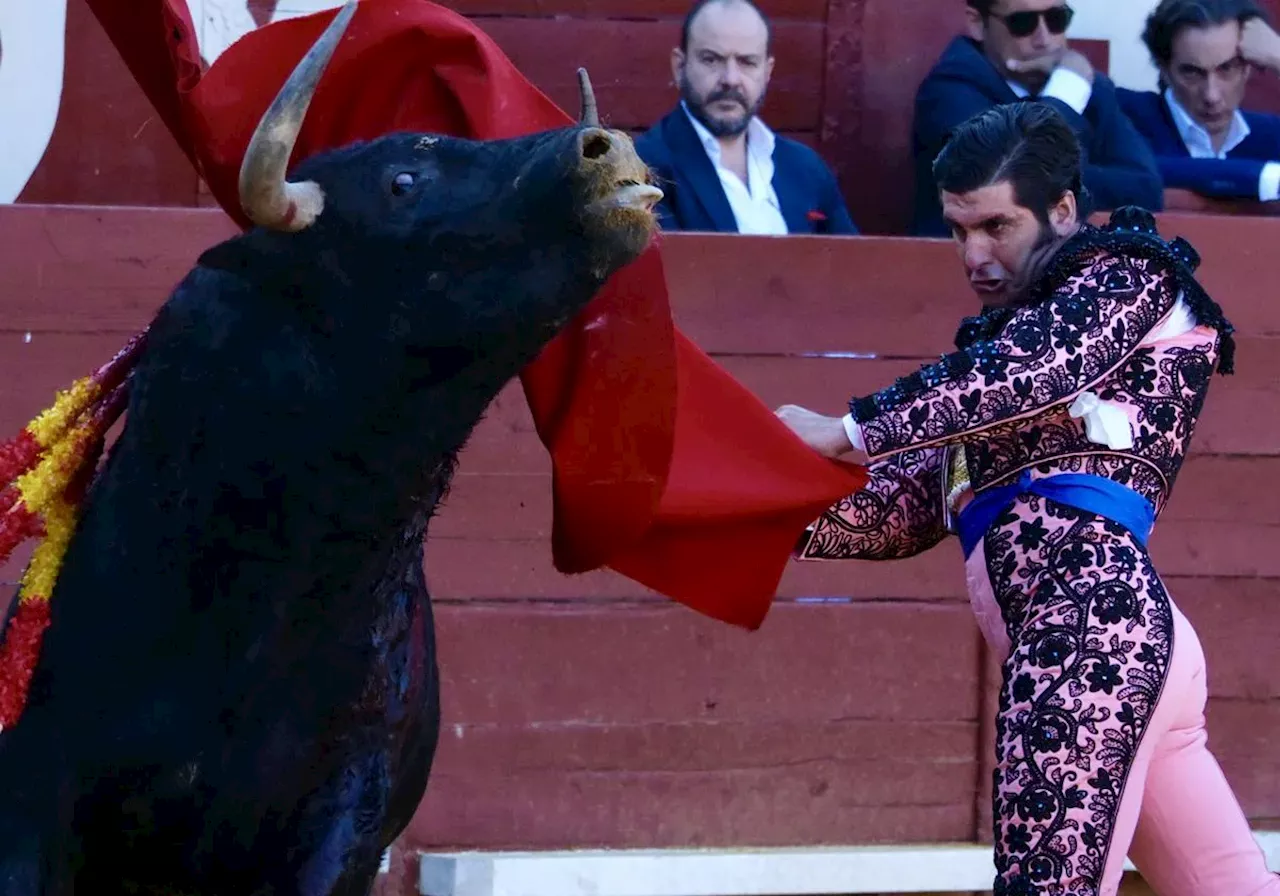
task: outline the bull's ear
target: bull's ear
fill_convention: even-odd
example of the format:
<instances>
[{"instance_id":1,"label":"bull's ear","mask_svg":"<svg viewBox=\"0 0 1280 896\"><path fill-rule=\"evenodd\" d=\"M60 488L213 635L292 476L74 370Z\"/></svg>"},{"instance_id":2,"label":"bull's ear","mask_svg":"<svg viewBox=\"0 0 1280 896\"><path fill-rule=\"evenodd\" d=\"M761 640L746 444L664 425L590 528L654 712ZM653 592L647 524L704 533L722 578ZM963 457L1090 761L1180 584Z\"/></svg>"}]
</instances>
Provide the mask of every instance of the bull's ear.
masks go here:
<instances>
[{"instance_id":1,"label":"bull's ear","mask_svg":"<svg viewBox=\"0 0 1280 896\"><path fill-rule=\"evenodd\" d=\"M580 67L577 71L580 89L581 105L580 124L589 127L600 127L600 123L596 101L594 93L587 70Z\"/></svg>"}]
</instances>

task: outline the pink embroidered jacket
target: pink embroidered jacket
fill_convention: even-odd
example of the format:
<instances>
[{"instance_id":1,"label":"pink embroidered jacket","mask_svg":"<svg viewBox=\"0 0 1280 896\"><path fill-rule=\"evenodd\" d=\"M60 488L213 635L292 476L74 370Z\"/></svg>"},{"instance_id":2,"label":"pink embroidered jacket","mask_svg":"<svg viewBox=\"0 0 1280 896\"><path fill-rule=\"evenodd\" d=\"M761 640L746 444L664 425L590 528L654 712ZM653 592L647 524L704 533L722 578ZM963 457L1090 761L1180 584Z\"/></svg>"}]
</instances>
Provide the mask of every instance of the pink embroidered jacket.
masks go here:
<instances>
[{"instance_id":1,"label":"pink embroidered jacket","mask_svg":"<svg viewBox=\"0 0 1280 896\"><path fill-rule=\"evenodd\" d=\"M1025 469L1037 477L1063 472L1092 473L1126 485L1151 501L1158 515L1167 501L1194 431L1215 365L1231 373L1233 353L1232 327L1192 276L1199 258L1185 241L1163 242L1147 212L1128 209L1117 212L1105 228L1086 227L1063 247L1027 302L1014 308L989 309L962 328L957 351L870 396L849 402L872 463L867 488L840 501L818 520L796 550L798 559L896 559L919 553L937 544L952 530L948 503L954 450L962 450L970 487L976 492L1008 482Z\"/></svg>"}]
</instances>

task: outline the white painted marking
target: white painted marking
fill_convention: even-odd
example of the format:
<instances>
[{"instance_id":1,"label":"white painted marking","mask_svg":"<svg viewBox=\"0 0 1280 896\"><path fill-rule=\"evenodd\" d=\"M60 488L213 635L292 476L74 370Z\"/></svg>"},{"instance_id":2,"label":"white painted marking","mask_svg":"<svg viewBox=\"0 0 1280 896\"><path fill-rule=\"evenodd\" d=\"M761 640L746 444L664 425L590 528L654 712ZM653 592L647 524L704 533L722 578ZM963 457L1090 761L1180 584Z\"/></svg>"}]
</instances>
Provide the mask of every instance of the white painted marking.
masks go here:
<instances>
[{"instance_id":1,"label":"white painted marking","mask_svg":"<svg viewBox=\"0 0 1280 896\"><path fill-rule=\"evenodd\" d=\"M0 0L0 203L12 203L18 198L38 166L49 144L58 114L63 86L66 24L66 0Z\"/></svg>"},{"instance_id":2,"label":"white painted marking","mask_svg":"<svg viewBox=\"0 0 1280 896\"><path fill-rule=\"evenodd\" d=\"M990 892L994 876L992 849L983 845L964 843L767 850L702 850L420 853L419 892L425 896L814 896L818 894L933 893ZM1280 870L1280 832L1254 832L1272 870Z\"/></svg>"}]
</instances>

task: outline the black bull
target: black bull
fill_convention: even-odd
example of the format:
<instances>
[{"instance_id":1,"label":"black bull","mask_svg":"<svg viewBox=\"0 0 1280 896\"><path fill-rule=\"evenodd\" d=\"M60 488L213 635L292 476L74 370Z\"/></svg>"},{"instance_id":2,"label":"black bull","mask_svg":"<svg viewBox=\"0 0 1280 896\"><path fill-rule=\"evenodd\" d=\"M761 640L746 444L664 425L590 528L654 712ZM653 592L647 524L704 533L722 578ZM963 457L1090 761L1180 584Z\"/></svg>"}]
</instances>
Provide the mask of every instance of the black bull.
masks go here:
<instances>
[{"instance_id":1,"label":"black bull","mask_svg":"<svg viewBox=\"0 0 1280 896\"><path fill-rule=\"evenodd\" d=\"M619 268L637 257L652 236L654 189L627 136L588 125L488 144L419 134L392 135L306 160L285 184L283 170L313 88L354 5L349 4L302 64L260 126L242 170L241 202L260 227L206 251L156 315L133 380L125 427L90 492L53 596L52 615L25 715L0 737L0 885L4 896L367 894L384 849L403 830L423 797L438 738L439 698L431 608L422 568L423 539L462 446L487 405ZM584 78L584 119L595 117Z\"/></svg>"}]
</instances>

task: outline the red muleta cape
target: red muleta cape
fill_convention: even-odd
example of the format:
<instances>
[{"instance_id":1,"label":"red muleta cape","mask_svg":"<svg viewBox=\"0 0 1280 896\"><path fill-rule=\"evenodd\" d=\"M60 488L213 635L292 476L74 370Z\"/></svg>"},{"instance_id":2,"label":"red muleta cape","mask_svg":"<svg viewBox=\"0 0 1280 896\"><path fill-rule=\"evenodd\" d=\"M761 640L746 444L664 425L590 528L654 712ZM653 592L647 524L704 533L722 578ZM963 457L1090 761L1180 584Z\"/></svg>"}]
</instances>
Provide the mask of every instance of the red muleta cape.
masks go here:
<instances>
[{"instance_id":1,"label":"red muleta cape","mask_svg":"<svg viewBox=\"0 0 1280 896\"><path fill-rule=\"evenodd\" d=\"M553 556L556 569L570 574L606 566L712 618L754 630L762 623L800 532L832 503L866 484L864 468L825 460L808 449L757 399L673 327L658 240L638 260L616 274L578 318L520 375L537 430L553 461L554 503ZM526 80L491 39L464 17L425 0L362 0L316 91L295 149L293 162L328 149L399 130L427 131L477 139L497 139L566 126L575 121ZM221 205L243 227L250 226L239 207L237 181L240 162L256 124L292 70L335 14L335 9L274 23L248 33L204 72L186 0L87 0L120 54Z\"/></svg>"}]
</instances>

